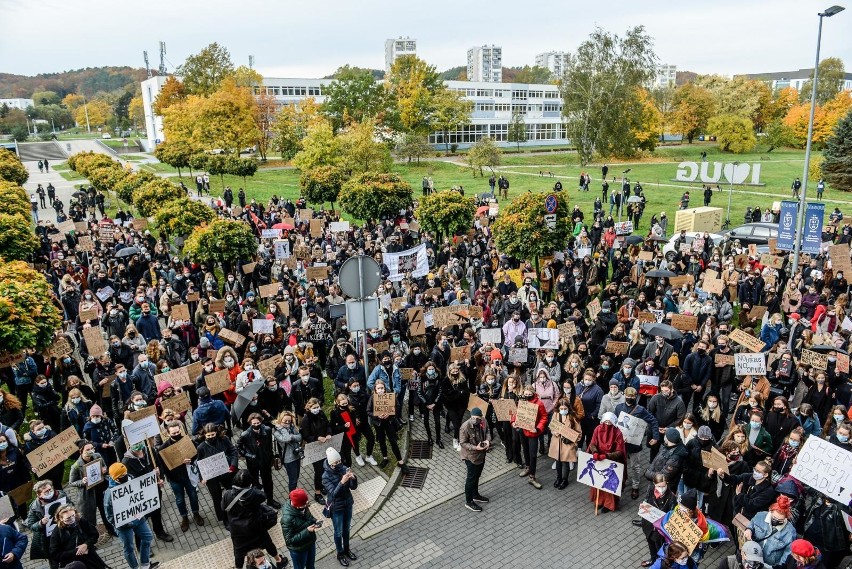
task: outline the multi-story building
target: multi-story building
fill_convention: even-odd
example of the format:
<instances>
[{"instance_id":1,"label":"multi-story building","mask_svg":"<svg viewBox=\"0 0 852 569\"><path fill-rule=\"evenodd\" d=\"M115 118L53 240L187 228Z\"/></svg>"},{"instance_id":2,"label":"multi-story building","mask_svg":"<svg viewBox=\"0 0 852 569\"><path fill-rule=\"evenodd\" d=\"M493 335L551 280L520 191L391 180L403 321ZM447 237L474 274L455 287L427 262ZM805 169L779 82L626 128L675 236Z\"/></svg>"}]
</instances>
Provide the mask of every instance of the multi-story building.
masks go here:
<instances>
[{"instance_id":1,"label":"multi-story building","mask_svg":"<svg viewBox=\"0 0 852 569\"><path fill-rule=\"evenodd\" d=\"M744 77L751 80L758 80L767 83L773 91L791 87L801 91L805 83L810 80L813 73L813 68L807 68L794 71L774 72L751 74L743 74ZM852 90L852 73L845 73L843 79L841 89L847 91Z\"/></svg>"},{"instance_id":2,"label":"multi-story building","mask_svg":"<svg viewBox=\"0 0 852 569\"><path fill-rule=\"evenodd\" d=\"M654 84L655 87L674 87L676 83L677 66L675 65L661 64L657 66L657 72Z\"/></svg>"},{"instance_id":3,"label":"multi-story building","mask_svg":"<svg viewBox=\"0 0 852 569\"><path fill-rule=\"evenodd\" d=\"M498 46L488 46L484 45L470 48L467 53L467 77L469 81L478 82L493 82L497 83L502 82L502 48Z\"/></svg>"},{"instance_id":4,"label":"multi-story building","mask_svg":"<svg viewBox=\"0 0 852 569\"><path fill-rule=\"evenodd\" d=\"M142 98L146 132L146 137L143 143L147 152L153 152L155 146L165 139L163 129L163 117L154 112L153 105L162 88L168 76L162 75L157 75L149 78L141 82Z\"/></svg>"},{"instance_id":5,"label":"multi-story building","mask_svg":"<svg viewBox=\"0 0 852 569\"><path fill-rule=\"evenodd\" d=\"M399 57L405 55L416 55L416 40L408 37L402 38L401 36L396 39L389 39L385 40L385 73L389 73L394 62Z\"/></svg>"},{"instance_id":6,"label":"multi-story building","mask_svg":"<svg viewBox=\"0 0 852 569\"><path fill-rule=\"evenodd\" d=\"M567 52L555 51L541 53L536 55L535 60L535 65L539 67L547 68L551 73L554 78L561 78L564 72L568 61L569 54Z\"/></svg>"},{"instance_id":7,"label":"multi-story building","mask_svg":"<svg viewBox=\"0 0 852 569\"><path fill-rule=\"evenodd\" d=\"M17 109L25 111L29 107L34 106L34 100L25 98L0 98L0 107L4 106L4 105L11 109Z\"/></svg>"}]
</instances>

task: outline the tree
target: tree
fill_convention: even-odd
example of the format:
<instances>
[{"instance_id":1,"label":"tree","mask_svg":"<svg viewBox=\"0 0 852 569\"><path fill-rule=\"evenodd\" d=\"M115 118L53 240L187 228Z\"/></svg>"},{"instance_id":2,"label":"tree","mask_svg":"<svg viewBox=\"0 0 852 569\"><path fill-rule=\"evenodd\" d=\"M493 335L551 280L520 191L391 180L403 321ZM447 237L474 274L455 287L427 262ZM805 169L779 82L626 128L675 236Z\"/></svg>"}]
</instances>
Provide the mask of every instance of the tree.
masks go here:
<instances>
[{"instance_id":1,"label":"tree","mask_svg":"<svg viewBox=\"0 0 852 569\"><path fill-rule=\"evenodd\" d=\"M301 143L301 149L294 157L292 162L300 171L306 171L321 165L337 165L340 159L339 146L336 142L331 125L326 120L310 127Z\"/></svg>"},{"instance_id":2,"label":"tree","mask_svg":"<svg viewBox=\"0 0 852 569\"><path fill-rule=\"evenodd\" d=\"M159 161L178 169L179 177L182 177L181 169L189 167L191 156L197 153L197 148L193 146L191 142L184 140L179 139L175 140L167 140L157 145L154 154Z\"/></svg>"},{"instance_id":3,"label":"tree","mask_svg":"<svg viewBox=\"0 0 852 569\"><path fill-rule=\"evenodd\" d=\"M0 149L0 180L11 182L21 186L28 180L28 172L26 168L15 154L8 150L4 149Z\"/></svg>"},{"instance_id":4,"label":"tree","mask_svg":"<svg viewBox=\"0 0 852 569\"><path fill-rule=\"evenodd\" d=\"M276 115L271 128L272 140L272 147L280 152L282 159L291 160L301 149L302 140L307 136L309 128L327 121L320 113L320 107L311 96L295 104L283 106Z\"/></svg>"},{"instance_id":5,"label":"tree","mask_svg":"<svg viewBox=\"0 0 852 569\"><path fill-rule=\"evenodd\" d=\"M156 226L165 234L172 237L189 235L195 228L211 222L216 218L215 212L202 202L184 197L167 202L159 208L155 216Z\"/></svg>"},{"instance_id":6,"label":"tree","mask_svg":"<svg viewBox=\"0 0 852 569\"><path fill-rule=\"evenodd\" d=\"M229 51L224 47L215 42L200 50L198 54L190 55L181 66L177 67L176 74L182 77L187 92L194 95L209 96L215 92L224 78L233 75L235 69Z\"/></svg>"},{"instance_id":7,"label":"tree","mask_svg":"<svg viewBox=\"0 0 852 569\"><path fill-rule=\"evenodd\" d=\"M439 244L443 242L443 238L450 238L459 230L466 229L471 226L476 208L473 198L462 196L459 192L452 190L443 190L424 197L419 200L417 209L415 214L420 223L422 229L435 233Z\"/></svg>"},{"instance_id":8,"label":"tree","mask_svg":"<svg viewBox=\"0 0 852 569\"><path fill-rule=\"evenodd\" d=\"M61 98L58 93L54 91L47 90L45 91L37 91L32 94L32 98L36 106L58 104L61 102Z\"/></svg>"},{"instance_id":9,"label":"tree","mask_svg":"<svg viewBox=\"0 0 852 569\"><path fill-rule=\"evenodd\" d=\"M504 68L504 82L532 84L544 84L551 83L555 78L548 68L539 66L531 66L527 65L521 68L514 68L508 69Z\"/></svg>"},{"instance_id":10,"label":"tree","mask_svg":"<svg viewBox=\"0 0 852 569\"><path fill-rule=\"evenodd\" d=\"M129 173L124 179L120 181L112 188L121 201L129 205L133 203L133 192L147 183L157 179L156 176L148 172L141 171L137 173Z\"/></svg>"},{"instance_id":11,"label":"tree","mask_svg":"<svg viewBox=\"0 0 852 569\"><path fill-rule=\"evenodd\" d=\"M143 101L141 96L135 96L131 101L128 109L130 121L136 130L138 130L140 124L145 122Z\"/></svg>"},{"instance_id":12,"label":"tree","mask_svg":"<svg viewBox=\"0 0 852 569\"><path fill-rule=\"evenodd\" d=\"M840 58L835 57L831 57L821 61L818 68L819 72L817 86L816 100L818 105L824 105L842 91L842 88L845 77L845 70L843 62ZM802 102L810 102L813 88L813 71L808 81L804 83L800 94Z\"/></svg>"},{"instance_id":13,"label":"tree","mask_svg":"<svg viewBox=\"0 0 852 569\"><path fill-rule=\"evenodd\" d=\"M182 82L174 76L169 76L164 83L153 104L153 109L156 114L161 116L165 114L166 109L175 104L185 101L188 95L187 90L183 82Z\"/></svg>"},{"instance_id":14,"label":"tree","mask_svg":"<svg viewBox=\"0 0 852 569\"><path fill-rule=\"evenodd\" d=\"M233 167L229 162L228 157L219 153L218 155L207 155L205 161L205 169L210 175L219 176L222 188L224 191L224 175L231 173Z\"/></svg>"},{"instance_id":15,"label":"tree","mask_svg":"<svg viewBox=\"0 0 852 569\"><path fill-rule=\"evenodd\" d=\"M184 254L195 262L210 262L231 263L241 260L253 259L257 251L257 243L251 228L247 223L240 221L219 219L208 224L195 228L184 243Z\"/></svg>"},{"instance_id":16,"label":"tree","mask_svg":"<svg viewBox=\"0 0 852 569\"><path fill-rule=\"evenodd\" d=\"M470 113L473 103L465 100L459 92L443 88L432 95L432 103L434 107L434 114L431 122L432 128L443 133L447 154L449 154L449 132L459 130L470 123Z\"/></svg>"},{"instance_id":17,"label":"tree","mask_svg":"<svg viewBox=\"0 0 852 569\"><path fill-rule=\"evenodd\" d=\"M837 125L832 134L827 140L823 154L824 160L822 171L826 180L832 187L848 192L852 192L852 111L849 111Z\"/></svg>"},{"instance_id":18,"label":"tree","mask_svg":"<svg viewBox=\"0 0 852 569\"><path fill-rule=\"evenodd\" d=\"M31 212L31 207L29 199L24 188L12 182L0 180L0 195L4 196L0 202L0 214L13 215L19 215L28 218ZM3 257L2 252L0 252L0 257Z\"/></svg>"},{"instance_id":19,"label":"tree","mask_svg":"<svg viewBox=\"0 0 852 569\"><path fill-rule=\"evenodd\" d=\"M254 176L258 169L258 162L253 158L241 158L229 157L229 174L243 178L243 183L247 188L246 178Z\"/></svg>"},{"instance_id":20,"label":"tree","mask_svg":"<svg viewBox=\"0 0 852 569\"><path fill-rule=\"evenodd\" d=\"M642 109L638 124L633 129L632 134L639 149L650 151L655 149L660 137L664 120L662 114L655 104L651 95L645 88L638 88L638 98Z\"/></svg>"},{"instance_id":21,"label":"tree","mask_svg":"<svg viewBox=\"0 0 852 569\"><path fill-rule=\"evenodd\" d=\"M435 111L433 98L434 94L444 89L443 82L433 66L428 65L425 61L413 55L404 55L395 60L384 85L395 105L395 113L394 121L400 129L425 133L431 129L433 117Z\"/></svg>"},{"instance_id":22,"label":"tree","mask_svg":"<svg viewBox=\"0 0 852 569\"><path fill-rule=\"evenodd\" d=\"M262 162L266 162L269 149L273 139L273 127L276 117L277 109L277 105L274 97L265 93L261 93L256 97L255 116L255 120L258 132L258 137L256 145L258 153Z\"/></svg>"},{"instance_id":23,"label":"tree","mask_svg":"<svg viewBox=\"0 0 852 569\"><path fill-rule=\"evenodd\" d=\"M799 104L799 93L795 87L788 87L778 91L775 95L768 112L769 116L773 119L783 119L787 114L791 108Z\"/></svg>"},{"instance_id":24,"label":"tree","mask_svg":"<svg viewBox=\"0 0 852 569\"><path fill-rule=\"evenodd\" d=\"M254 87L262 86L263 80L263 76L255 70L245 65L241 65L235 69L231 75L238 87L248 88L253 91Z\"/></svg>"},{"instance_id":25,"label":"tree","mask_svg":"<svg viewBox=\"0 0 852 569\"><path fill-rule=\"evenodd\" d=\"M499 165L501 160L501 151L492 138L486 136L481 138L469 149L466 160L471 169L475 178L477 169L480 175L484 177L483 171L483 167L487 167L493 171L493 168Z\"/></svg>"},{"instance_id":26,"label":"tree","mask_svg":"<svg viewBox=\"0 0 852 569\"><path fill-rule=\"evenodd\" d=\"M782 120L774 120L765 128L761 141L767 145L767 154L776 148L794 145L794 138L790 128L784 124Z\"/></svg>"},{"instance_id":27,"label":"tree","mask_svg":"<svg viewBox=\"0 0 852 569\"><path fill-rule=\"evenodd\" d=\"M516 143L516 144L519 153L521 143L526 143L528 139L526 128L526 124L524 119L524 115L519 110L515 109L512 113L511 119L508 125L507 141Z\"/></svg>"},{"instance_id":28,"label":"tree","mask_svg":"<svg viewBox=\"0 0 852 569\"><path fill-rule=\"evenodd\" d=\"M72 114L75 113L78 108L83 105L85 101L85 97L81 95L75 93L71 93L62 98L61 104L69 110Z\"/></svg>"},{"instance_id":29,"label":"tree","mask_svg":"<svg viewBox=\"0 0 852 569\"><path fill-rule=\"evenodd\" d=\"M16 353L28 349L42 350L52 343L55 331L62 325L62 316L56 304L52 289L44 276L21 261L0 262L0 344L3 350L9 353Z\"/></svg>"},{"instance_id":30,"label":"tree","mask_svg":"<svg viewBox=\"0 0 852 569\"><path fill-rule=\"evenodd\" d=\"M413 203L411 186L404 180L394 173L377 173L368 172L359 175L347 181L342 187L338 197L342 210L358 219L374 221L389 218L395 218L401 210L410 207Z\"/></svg>"},{"instance_id":31,"label":"tree","mask_svg":"<svg viewBox=\"0 0 852 569\"><path fill-rule=\"evenodd\" d=\"M736 115L752 119L760 114L762 98L770 95L768 88L764 83L759 81L749 80L742 76L729 78L718 75L703 75L696 78L695 85L706 89L712 94L714 101L714 108L717 115Z\"/></svg>"},{"instance_id":32,"label":"tree","mask_svg":"<svg viewBox=\"0 0 852 569\"><path fill-rule=\"evenodd\" d=\"M757 143L755 136L753 125L750 119L737 115L727 114L714 117L708 123L708 131L716 136L719 146L723 151L737 153L743 153L751 151Z\"/></svg>"},{"instance_id":33,"label":"tree","mask_svg":"<svg viewBox=\"0 0 852 569\"><path fill-rule=\"evenodd\" d=\"M301 195L310 203L315 204L322 204L326 202L330 203L333 209L342 185L347 179L341 168L337 166L327 165L321 165L301 173L300 178Z\"/></svg>"},{"instance_id":34,"label":"tree","mask_svg":"<svg viewBox=\"0 0 852 569\"><path fill-rule=\"evenodd\" d=\"M406 157L408 162L411 163L412 159L416 159L417 163L420 164L420 158L427 155L432 148L428 143L427 139L424 135L420 135L416 133L409 132L402 135L399 140L395 148L395 155L402 157Z\"/></svg>"},{"instance_id":35,"label":"tree","mask_svg":"<svg viewBox=\"0 0 852 569\"><path fill-rule=\"evenodd\" d=\"M133 204L137 209L140 215L144 217L154 216L162 205L172 200L186 196L184 192L181 188L162 178L158 178L154 180L146 183L132 192Z\"/></svg>"},{"instance_id":36,"label":"tree","mask_svg":"<svg viewBox=\"0 0 852 569\"><path fill-rule=\"evenodd\" d=\"M662 121L660 134L663 135L668 132L667 128L670 124L672 119L672 114L675 107L675 97L676 87L670 84L660 87L656 87L651 91L651 95L656 106L662 115Z\"/></svg>"},{"instance_id":37,"label":"tree","mask_svg":"<svg viewBox=\"0 0 852 569\"><path fill-rule=\"evenodd\" d=\"M676 89L675 98L675 105L671 120L671 125L674 130L687 138L689 145L693 142L694 137L705 128L710 118L715 112L715 103L712 93L706 89L690 82Z\"/></svg>"},{"instance_id":38,"label":"tree","mask_svg":"<svg viewBox=\"0 0 852 569\"><path fill-rule=\"evenodd\" d=\"M642 108L637 99L637 88L650 82L656 73L656 58L652 46L652 40L641 25L628 30L624 39L597 28L568 60L562 85L563 107L567 135L576 146L582 166L588 164L594 156L624 155L631 154L636 145L630 129L640 121Z\"/></svg>"},{"instance_id":39,"label":"tree","mask_svg":"<svg viewBox=\"0 0 852 569\"><path fill-rule=\"evenodd\" d=\"M5 261L14 260L27 260L39 246L39 241L31 229L29 217L14 215L0 214L0 255Z\"/></svg>"},{"instance_id":40,"label":"tree","mask_svg":"<svg viewBox=\"0 0 852 569\"><path fill-rule=\"evenodd\" d=\"M75 120L78 125L88 125L91 127L105 126L112 116L112 108L107 102L97 99L89 101L85 104L78 107L75 116Z\"/></svg>"},{"instance_id":41,"label":"tree","mask_svg":"<svg viewBox=\"0 0 852 569\"><path fill-rule=\"evenodd\" d=\"M387 110L388 106L386 93L382 84L376 81L370 70L351 67L347 65L338 69L332 82L323 88L323 93L325 100L321 106L322 113L329 119L335 132L345 127L351 121L359 123L369 119L373 119L380 122Z\"/></svg>"},{"instance_id":42,"label":"tree","mask_svg":"<svg viewBox=\"0 0 852 569\"><path fill-rule=\"evenodd\" d=\"M545 210L544 203L548 193L522 193L506 206L492 226L495 243L499 250L519 260L534 259L537 266L539 257L552 255L553 251L561 249L571 236L570 212L567 199L557 199L556 220L554 229L549 229L544 220Z\"/></svg>"},{"instance_id":43,"label":"tree","mask_svg":"<svg viewBox=\"0 0 852 569\"><path fill-rule=\"evenodd\" d=\"M388 146L376 140L376 125L371 119L366 122L351 124L333 139L333 143L338 149L333 153L339 157L339 163L347 177L360 173L369 172L388 172L392 164L392 160Z\"/></svg>"}]
</instances>

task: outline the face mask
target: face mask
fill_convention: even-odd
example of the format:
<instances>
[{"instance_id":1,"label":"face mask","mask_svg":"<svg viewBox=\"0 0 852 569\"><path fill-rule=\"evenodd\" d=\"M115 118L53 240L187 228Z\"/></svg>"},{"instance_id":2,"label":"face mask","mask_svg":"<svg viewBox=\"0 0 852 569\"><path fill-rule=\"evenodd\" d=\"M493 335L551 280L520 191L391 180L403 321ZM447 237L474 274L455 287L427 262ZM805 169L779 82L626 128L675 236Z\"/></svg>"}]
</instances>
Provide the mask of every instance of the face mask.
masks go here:
<instances>
[{"instance_id":1,"label":"face mask","mask_svg":"<svg viewBox=\"0 0 852 569\"><path fill-rule=\"evenodd\" d=\"M550 364L552 364L554 360L554 358L550 356L548 356L547 358L546 356L546 361Z\"/></svg>"},{"instance_id":2,"label":"face mask","mask_svg":"<svg viewBox=\"0 0 852 569\"><path fill-rule=\"evenodd\" d=\"M689 430L691 429L693 425L690 423L683 423L683 427L685 430Z\"/></svg>"},{"instance_id":3,"label":"face mask","mask_svg":"<svg viewBox=\"0 0 852 569\"><path fill-rule=\"evenodd\" d=\"M632 373L633 369L632 367L623 367L622 370L625 375L630 375L628 374Z\"/></svg>"},{"instance_id":4,"label":"face mask","mask_svg":"<svg viewBox=\"0 0 852 569\"><path fill-rule=\"evenodd\" d=\"M35 436L41 438L45 436L47 432L47 430L43 428L36 431L34 431Z\"/></svg>"},{"instance_id":5,"label":"face mask","mask_svg":"<svg viewBox=\"0 0 852 569\"><path fill-rule=\"evenodd\" d=\"M254 369L252 364L245 364L244 366L244 370L247 371L251 371Z\"/></svg>"},{"instance_id":6,"label":"face mask","mask_svg":"<svg viewBox=\"0 0 852 569\"><path fill-rule=\"evenodd\" d=\"M145 447L144 442L143 444L139 444L131 446L131 450L134 452L140 452L144 451Z\"/></svg>"},{"instance_id":7,"label":"face mask","mask_svg":"<svg viewBox=\"0 0 852 569\"><path fill-rule=\"evenodd\" d=\"M524 400L529 401L533 399L533 395L526 395L526 393L523 397Z\"/></svg>"},{"instance_id":8,"label":"face mask","mask_svg":"<svg viewBox=\"0 0 852 569\"><path fill-rule=\"evenodd\" d=\"M791 440L788 441L789 446L793 448L798 448L800 441L791 439Z\"/></svg>"},{"instance_id":9,"label":"face mask","mask_svg":"<svg viewBox=\"0 0 852 569\"><path fill-rule=\"evenodd\" d=\"M419 355L421 352L422 351L418 348L416 348L412 350L415 355Z\"/></svg>"},{"instance_id":10,"label":"face mask","mask_svg":"<svg viewBox=\"0 0 852 569\"><path fill-rule=\"evenodd\" d=\"M127 375L127 373L125 370L124 372L120 372L118 373L118 377L121 379L125 379Z\"/></svg>"},{"instance_id":11,"label":"face mask","mask_svg":"<svg viewBox=\"0 0 852 569\"><path fill-rule=\"evenodd\" d=\"M165 373L171 370L169 366L165 366L161 369L161 373Z\"/></svg>"},{"instance_id":12,"label":"face mask","mask_svg":"<svg viewBox=\"0 0 852 569\"><path fill-rule=\"evenodd\" d=\"M595 381L591 380L586 379L588 380L583 380L583 382L584 386L588 387L592 386L594 382Z\"/></svg>"},{"instance_id":13,"label":"face mask","mask_svg":"<svg viewBox=\"0 0 852 569\"><path fill-rule=\"evenodd\" d=\"M753 429L760 429L762 424L761 422L754 421L750 421L750 428Z\"/></svg>"},{"instance_id":14,"label":"face mask","mask_svg":"<svg viewBox=\"0 0 852 569\"><path fill-rule=\"evenodd\" d=\"M144 408L147 405L145 401L141 401L137 402L134 402L133 404L135 408L140 409Z\"/></svg>"},{"instance_id":15,"label":"face mask","mask_svg":"<svg viewBox=\"0 0 852 569\"><path fill-rule=\"evenodd\" d=\"M224 358L224 360L223 361L226 367L231 368L234 366L234 360L231 358Z\"/></svg>"},{"instance_id":16,"label":"face mask","mask_svg":"<svg viewBox=\"0 0 852 569\"><path fill-rule=\"evenodd\" d=\"M765 476L766 475L762 473L755 470L754 472L753 470L753 478L757 481L758 481L762 480Z\"/></svg>"},{"instance_id":17,"label":"face mask","mask_svg":"<svg viewBox=\"0 0 852 569\"><path fill-rule=\"evenodd\" d=\"M301 382L306 384L310 378L310 376L301 376L300 378Z\"/></svg>"},{"instance_id":18,"label":"face mask","mask_svg":"<svg viewBox=\"0 0 852 569\"><path fill-rule=\"evenodd\" d=\"M603 371L606 371L611 367L607 364L601 364L601 366L600 366Z\"/></svg>"},{"instance_id":19,"label":"face mask","mask_svg":"<svg viewBox=\"0 0 852 569\"><path fill-rule=\"evenodd\" d=\"M686 566L688 561L688 557L686 557L676 560L676 563L683 566Z\"/></svg>"},{"instance_id":20,"label":"face mask","mask_svg":"<svg viewBox=\"0 0 852 569\"><path fill-rule=\"evenodd\" d=\"M64 524L69 527L75 527L77 524L76 516L73 516L65 520Z\"/></svg>"},{"instance_id":21,"label":"face mask","mask_svg":"<svg viewBox=\"0 0 852 569\"><path fill-rule=\"evenodd\" d=\"M376 394L383 394L385 393L385 389L382 387L377 387L375 390Z\"/></svg>"},{"instance_id":22,"label":"face mask","mask_svg":"<svg viewBox=\"0 0 852 569\"><path fill-rule=\"evenodd\" d=\"M67 358L67 357L63 359L63 361L66 365L71 363L71 358Z\"/></svg>"},{"instance_id":23,"label":"face mask","mask_svg":"<svg viewBox=\"0 0 852 569\"><path fill-rule=\"evenodd\" d=\"M8 444L7 442L4 442L0 443L0 451L4 451L7 450L8 446Z\"/></svg>"},{"instance_id":24,"label":"face mask","mask_svg":"<svg viewBox=\"0 0 852 569\"><path fill-rule=\"evenodd\" d=\"M787 520L783 519L774 519L774 517L771 521L771 525L774 527L783 527L787 522Z\"/></svg>"},{"instance_id":25,"label":"face mask","mask_svg":"<svg viewBox=\"0 0 852 569\"><path fill-rule=\"evenodd\" d=\"M835 414L833 417L836 423L840 424L841 423L842 423L844 418L843 415Z\"/></svg>"},{"instance_id":26,"label":"face mask","mask_svg":"<svg viewBox=\"0 0 852 569\"><path fill-rule=\"evenodd\" d=\"M841 435L837 434L836 437L839 443L847 443L849 439L849 437L845 435Z\"/></svg>"},{"instance_id":27,"label":"face mask","mask_svg":"<svg viewBox=\"0 0 852 569\"><path fill-rule=\"evenodd\" d=\"M80 403L81 402L81 398L77 397L71 399L72 403L75 404L75 405Z\"/></svg>"},{"instance_id":28,"label":"face mask","mask_svg":"<svg viewBox=\"0 0 852 569\"><path fill-rule=\"evenodd\" d=\"M559 412L562 417L563 415L563 417L568 415L569 411L568 409L560 409Z\"/></svg>"},{"instance_id":29,"label":"face mask","mask_svg":"<svg viewBox=\"0 0 852 569\"><path fill-rule=\"evenodd\" d=\"M656 484L655 489L660 495L664 494L667 490L668 489L667 485L663 484L661 485L657 485Z\"/></svg>"},{"instance_id":30,"label":"face mask","mask_svg":"<svg viewBox=\"0 0 852 569\"><path fill-rule=\"evenodd\" d=\"M99 417L92 417L90 421L94 424L98 424L103 420Z\"/></svg>"},{"instance_id":31,"label":"face mask","mask_svg":"<svg viewBox=\"0 0 852 569\"><path fill-rule=\"evenodd\" d=\"M631 407L636 404L636 399L634 398L626 398L625 401L626 405Z\"/></svg>"},{"instance_id":32,"label":"face mask","mask_svg":"<svg viewBox=\"0 0 852 569\"><path fill-rule=\"evenodd\" d=\"M315 407L317 408L313 408L309 411L314 415L318 415L321 411L321 408L319 407Z\"/></svg>"},{"instance_id":33,"label":"face mask","mask_svg":"<svg viewBox=\"0 0 852 569\"><path fill-rule=\"evenodd\" d=\"M433 379L437 378L437 372L433 370L427 370L426 374L428 378Z\"/></svg>"},{"instance_id":34,"label":"face mask","mask_svg":"<svg viewBox=\"0 0 852 569\"><path fill-rule=\"evenodd\" d=\"M256 424L258 425L252 424L252 429L256 431L259 431L261 428L261 424ZM313 410L312 411L313 413Z\"/></svg>"}]
</instances>

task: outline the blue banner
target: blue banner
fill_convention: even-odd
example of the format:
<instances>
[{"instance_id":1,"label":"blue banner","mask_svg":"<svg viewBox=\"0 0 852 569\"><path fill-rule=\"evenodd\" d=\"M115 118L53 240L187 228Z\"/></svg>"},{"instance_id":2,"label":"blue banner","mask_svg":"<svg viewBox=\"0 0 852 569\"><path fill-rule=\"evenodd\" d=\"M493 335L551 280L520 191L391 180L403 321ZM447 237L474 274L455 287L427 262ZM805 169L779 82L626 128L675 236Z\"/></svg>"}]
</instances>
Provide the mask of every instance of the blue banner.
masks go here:
<instances>
[{"instance_id":1,"label":"blue banner","mask_svg":"<svg viewBox=\"0 0 852 569\"><path fill-rule=\"evenodd\" d=\"M823 225L825 204L819 203L808 203L806 209L804 220L801 251L804 253L819 254L822 242L822 231Z\"/></svg>"},{"instance_id":2,"label":"blue banner","mask_svg":"<svg viewBox=\"0 0 852 569\"><path fill-rule=\"evenodd\" d=\"M798 202L788 201L782 201L780 210L776 248L785 251L793 251L795 247L795 242L796 226L798 214Z\"/></svg>"}]
</instances>

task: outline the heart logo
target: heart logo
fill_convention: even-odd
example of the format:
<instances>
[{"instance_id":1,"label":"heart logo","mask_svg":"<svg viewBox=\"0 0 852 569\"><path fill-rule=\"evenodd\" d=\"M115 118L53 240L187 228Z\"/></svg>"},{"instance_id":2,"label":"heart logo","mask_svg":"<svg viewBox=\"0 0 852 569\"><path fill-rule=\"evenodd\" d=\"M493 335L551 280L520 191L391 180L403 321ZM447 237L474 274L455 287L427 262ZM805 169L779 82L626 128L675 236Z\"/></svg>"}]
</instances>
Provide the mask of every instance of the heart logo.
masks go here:
<instances>
[{"instance_id":1,"label":"heart logo","mask_svg":"<svg viewBox=\"0 0 852 569\"><path fill-rule=\"evenodd\" d=\"M733 181L734 184L740 184L745 181L750 171L750 167L749 164L742 163L738 165L734 165L733 163L726 163L723 169L724 174L729 183Z\"/></svg>"}]
</instances>

